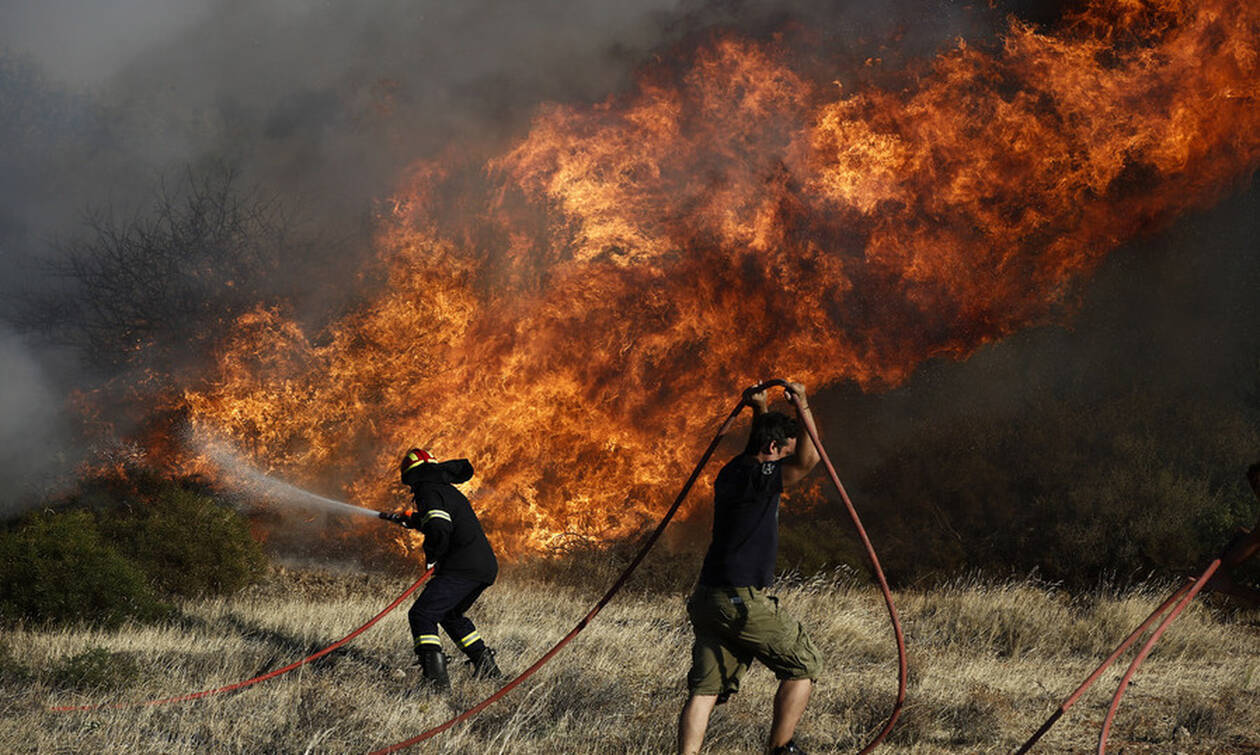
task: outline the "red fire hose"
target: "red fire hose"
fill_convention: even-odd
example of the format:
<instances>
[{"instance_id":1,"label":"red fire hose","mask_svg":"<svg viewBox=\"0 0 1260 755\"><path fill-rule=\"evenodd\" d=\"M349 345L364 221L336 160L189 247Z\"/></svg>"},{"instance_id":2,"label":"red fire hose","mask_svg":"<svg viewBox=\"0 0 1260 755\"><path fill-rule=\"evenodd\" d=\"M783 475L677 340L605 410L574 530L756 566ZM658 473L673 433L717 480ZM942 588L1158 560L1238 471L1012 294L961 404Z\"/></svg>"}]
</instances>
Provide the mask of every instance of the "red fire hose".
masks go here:
<instances>
[{"instance_id":1,"label":"red fire hose","mask_svg":"<svg viewBox=\"0 0 1260 755\"><path fill-rule=\"evenodd\" d=\"M1016 751L1015 755L1024 755L1075 703L1116 659L1139 637L1146 631L1149 626L1190 589L1193 581L1187 581L1157 608L1131 633L1113 651L1061 704L1058 708L1028 740Z\"/></svg>"},{"instance_id":2,"label":"red fire hose","mask_svg":"<svg viewBox=\"0 0 1260 755\"><path fill-rule=\"evenodd\" d=\"M1098 751L1099 755L1105 754L1108 735L1120 701L1130 681L1144 660L1167 628L1189 604L1221 565L1221 558L1217 558L1205 569L1177 604L1160 623L1138 653L1123 676L1113 697L1100 732Z\"/></svg>"},{"instance_id":3,"label":"red fire hose","mask_svg":"<svg viewBox=\"0 0 1260 755\"><path fill-rule=\"evenodd\" d=\"M789 396L796 406L808 433L817 450L834 485L840 494L866 551L880 586L890 617L898 652L898 692L893 709L887 721L875 738L860 751L859 755L870 752L890 733L901 711L905 698L907 675L907 662L903 632L887 581L878 560L877 556L857 513L826 452L822 445L811 415L801 412L799 397L789 391Z\"/></svg>"},{"instance_id":4,"label":"red fire hose","mask_svg":"<svg viewBox=\"0 0 1260 755\"><path fill-rule=\"evenodd\" d=\"M371 755L392 753L428 739L473 716L498 700L538 670L585 628L623 586L659 538L687 495L720 442L744 406L742 400L726 418L661 521L645 542L629 565L612 586L587 614L558 642L531 666L483 701L441 724L408 739L372 752ZM818 438L817 431L810 420L806 419L805 426L832 479L844 500L870 558L884 594L893 624L898 646L900 668L898 697L891 716L881 732L860 752L867 753L880 742L891 729L900 711L904 698L906 675L906 661L903 636L888 586L869 540L847 495ZM788 384L782 380L770 380L756 387L755 391L777 386L787 390ZM789 392L789 396L799 409L799 399Z\"/></svg>"},{"instance_id":5,"label":"red fire hose","mask_svg":"<svg viewBox=\"0 0 1260 755\"><path fill-rule=\"evenodd\" d=\"M1221 564L1221 559L1217 558L1196 578L1188 578L1186 583L1179 587L1134 630L1114 650L1061 704L1058 708L1026 742L1016 751L1015 755L1024 755L1067 711L1120 655L1126 650L1158 619L1163 618L1154 631L1142 646L1123 676L1114 694L1100 732L1098 750L1099 755L1105 753L1107 739L1121 699L1134 675L1165 631L1198 594Z\"/></svg>"},{"instance_id":6,"label":"red fire hose","mask_svg":"<svg viewBox=\"0 0 1260 755\"><path fill-rule=\"evenodd\" d=\"M375 624L417 590L435 569L431 567L415 582L386 607L364 624L334 643L300 660L283 667L249 679L225 686L177 696L138 702L77 706L52 706L48 710L56 712L91 711L105 709L121 709L135 707L153 706L199 699L245 688L281 675L320 658L345 644Z\"/></svg>"}]
</instances>

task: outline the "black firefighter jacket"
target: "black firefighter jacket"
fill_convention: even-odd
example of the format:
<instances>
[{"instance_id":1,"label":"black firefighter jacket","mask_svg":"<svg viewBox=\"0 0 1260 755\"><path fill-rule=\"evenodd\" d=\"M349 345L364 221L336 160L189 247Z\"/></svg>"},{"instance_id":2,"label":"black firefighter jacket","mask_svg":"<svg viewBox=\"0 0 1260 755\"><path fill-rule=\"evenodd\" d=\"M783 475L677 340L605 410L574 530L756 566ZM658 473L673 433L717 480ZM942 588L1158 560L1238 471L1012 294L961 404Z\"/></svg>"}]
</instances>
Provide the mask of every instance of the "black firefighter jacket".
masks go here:
<instances>
[{"instance_id":1,"label":"black firefighter jacket","mask_svg":"<svg viewBox=\"0 0 1260 755\"><path fill-rule=\"evenodd\" d=\"M423 532L426 557L430 563L437 562L435 574L464 578L491 585L497 577L498 566L496 557L468 500L453 484L467 481L473 474L472 464L464 458L439 463L423 464L408 472L403 481L412 488L416 508L411 517L410 526Z\"/></svg>"}]
</instances>

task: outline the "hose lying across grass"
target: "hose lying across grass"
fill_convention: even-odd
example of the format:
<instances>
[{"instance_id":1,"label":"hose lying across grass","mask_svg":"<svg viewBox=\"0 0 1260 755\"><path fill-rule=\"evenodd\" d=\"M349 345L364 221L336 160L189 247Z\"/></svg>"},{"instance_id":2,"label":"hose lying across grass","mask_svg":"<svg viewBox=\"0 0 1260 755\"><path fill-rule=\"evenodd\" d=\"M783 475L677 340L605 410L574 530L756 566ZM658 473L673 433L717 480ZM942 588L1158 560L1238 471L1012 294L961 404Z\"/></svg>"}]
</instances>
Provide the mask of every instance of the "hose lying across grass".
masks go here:
<instances>
[{"instance_id":1,"label":"hose lying across grass","mask_svg":"<svg viewBox=\"0 0 1260 755\"><path fill-rule=\"evenodd\" d=\"M1069 695L1063 701L1058 708L1028 740L1016 751L1015 755L1024 755L1077 701L1112 663L1135 641L1148 629L1151 624L1190 589L1192 583L1188 582L1177 590L1158 607L1114 649L1112 653Z\"/></svg>"},{"instance_id":2,"label":"hose lying across grass","mask_svg":"<svg viewBox=\"0 0 1260 755\"><path fill-rule=\"evenodd\" d=\"M1114 661L1130 647L1156 620L1160 620L1155 630L1142 646L1121 679L1113 696L1100 731L1097 752L1102 755L1106 752L1106 746L1112 724L1122 698L1131 680L1164 632L1199 593L1223 562L1217 557L1197 578L1189 578L1176 590L1115 648L1111 654L1061 703L1059 707L1025 743L1014 754L1025 755L1036 743L1077 701Z\"/></svg>"},{"instance_id":3,"label":"hose lying across grass","mask_svg":"<svg viewBox=\"0 0 1260 755\"><path fill-rule=\"evenodd\" d=\"M1100 732L1098 748L1099 755L1103 755L1106 751L1107 739L1120 702L1131 680L1144 660L1165 631L1201 590L1221 564L1222 560L1217 558L1197 577L1185 593L1168 612L1139 651L1123 676L1114 694Z\"/></svg>"},{"instance_id":4,"label":"hose lying across grass","mask_svg":"<svg viewBox=\"0 0 1260 755\"><path fill-rule=\"evenodd\" d=\"M419 588L433 572L435 567L432 567L387 606L367 622L342 638L315 653L281 668L238 682L220 687L182 695L145 701L77 706L55 706L48 709L55 712L90 711L106 709L122 709L136 707L153 706L199 699L246 688L253 685L279 676L318 659L340 647L371 627L394 609Z\"/></svg>"},{"instance_id":5,"label":"hose lying across grass","mask_svg":"<svg viewBox=\"0 0 1260 755\"><path fill-rule=\"evenodd\" d=\"M659 538L679 508L720 442L744 407L742 400L728 415L670 507L656 528L647 539L629 565L612 586L587 614L558 642L531 666L481 702L439 725L401 742L373 751L372 755L392 753L428 739L475 715L498 700L537 671L584 629L623 586ZM854 508L820 442L816 428L807 415L800 411L799 398L789 392L789 396L804 419L805 426L849 512L868 554L884 595L893 626L899 652L899 690L893 710L883 729L861 752L869 752L891 731L904 702L907 670L904 640L889 588L875 553ZM753 392L775 387L789 388L784 380L770 380L754 388Z\"/></svg>"}]
</instances>

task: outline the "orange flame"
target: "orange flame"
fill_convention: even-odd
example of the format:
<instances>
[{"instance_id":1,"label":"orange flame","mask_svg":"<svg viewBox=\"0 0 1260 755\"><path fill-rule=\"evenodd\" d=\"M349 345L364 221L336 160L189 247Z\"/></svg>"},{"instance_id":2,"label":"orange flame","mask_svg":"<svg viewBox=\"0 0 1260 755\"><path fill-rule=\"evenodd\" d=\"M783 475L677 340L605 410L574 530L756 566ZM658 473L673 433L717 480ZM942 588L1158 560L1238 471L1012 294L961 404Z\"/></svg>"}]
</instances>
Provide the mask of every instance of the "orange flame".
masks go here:
<instances>
[{"instance_id":1,"label":"orange flame","mask_svg":"<svg viewBox=\"0 0 1260 755\"><path fill-rule=\"evenodd\" d=\"M522 140L485 164L455 156L410 167L385 217L377 246L389 283L376 299L313 338L279 311L258 311L240 319L223 348L218 376L185 396L192 415L295 479L344 488L355 502L388 509L400 502L394 463L406 448L419 444L443 456L468 456L479 470L472 491L496 541L509 553L544 549L566 533L622 537L655 517L740 387L762 376L790 376L816 388L851 378L872 389L897 383L930 356L966 357L981 345L1070 310L1073 286L1116 246L1216 197L1260 163L1260 110L1254 103L1260 6L1240 0L1094 0L1051 33L1014 23L995 51L958 44L903 88L841 92L792 66L802 53L725 34L642 71L633 90L594 106L545 105Z\"/></svg>"}]
</instances>

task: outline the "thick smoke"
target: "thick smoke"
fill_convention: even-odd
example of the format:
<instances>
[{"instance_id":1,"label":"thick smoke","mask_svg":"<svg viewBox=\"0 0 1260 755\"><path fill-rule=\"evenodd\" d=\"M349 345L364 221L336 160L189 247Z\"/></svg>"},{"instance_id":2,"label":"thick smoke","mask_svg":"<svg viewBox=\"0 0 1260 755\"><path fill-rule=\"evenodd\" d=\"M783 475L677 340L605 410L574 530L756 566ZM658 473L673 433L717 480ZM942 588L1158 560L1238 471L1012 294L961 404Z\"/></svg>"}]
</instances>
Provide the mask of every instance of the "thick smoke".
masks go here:
<instances>
[{"instance_id":1,"label":"thick smoke","mask_svg":"<svg viewBox=\"0 0 1260 755\"><path fill-rule=\"evenodd\" d=\"M323 233L345 237L370 212L373 200L387 194L399 167L458 138L470 144L515 130L541 99L597 98L618 84L651 46L660 43L658 17L669 3L556 2L542 4L366 2L320 3L206 1L171 8L148 0L123 3L56 2L2 11L5 100L25 107L6 109L6 172L0 180L0 195L7 199L5 237L21 222L21 252L40 256L49 237L72 235L85 206L108 206L125 216L142 208L158 179L210 160L229 160L245 171L245 179L280 194Z\"/></svg>"},{"instance_id":2,"label":"thick smoke","mask_svg":"<svg viewBox=\"0 0 1260 755\"><path fill-rule=\"evenodd\" d=\"M174 3L157 0L125 0L103 3L86 0L48 0L40 3L10 3L0 9L0 45L15 53L28 55L37 60L51 78L81 86L91 86L108 80L146 47L184 31L203 20L212 7L207 0L184 0Z\"/></svg>"},{"instance_id":3,"label":"thick smoke","mask_svg":"<svg viewBox=\"0 0 1260 755\"><path fill-rule=\"evenodd\" d=\"M1212 209L1186 217L1166 233L1126 245L1109 256L1084 292L1080 310L1066 323L1029 329L982 349L965 362L938 360L923 365L905 385L889 393L865 396L853 386L840 386L826 403L824 426L838 430L832 442L850 473L859 473L909 438L965 418L993 421L1019 417L1028 407L1050 399L1087 403L1131 391L1149 399L1152 406L1167 401L1201 402L1241 413L1260 424L1260 258L1254 253L1260 230L1260 181L1255 176L1240 192ZM1260 457L1260 448L1234 449L1242 458ZM1241 467L1231 474L1242 489Z\"/></svg>"},{"instance_id":4,"label":"thick smoke","mask_svg":"<svg viewBox=\"0 0 1260 755\"><path fill-rule=\"evenodd\" d=\"M7 328L0 326L0 414L0 482L4 483L0 496L0 517L8 517L42 494L52 492L80 460L67 442L69 421L63 407L64 387L50 382L47 367L28 349L19 336Z\"/></svg>"},{"instance_id":5,"label":"thick smoke","mask_svg":"<svg viewBox=\"0 0 1260 755\"><path fill-rule=\"evenodd\" d=\"M373 201L391 193L401 167L457 142L461 149L492 149L525 127L540 102L598 101L627 84L633 70L679 38L721 25L763 35L791 20L818 30L837 59L926 55L957 37L989 34L1003 16L948 2L857 3L677 2L673 0L417 3L400 0L312 3L203 0L174 4L143 0L104 4L74 0L47 3L17 4L0 12L0 45L5 101L19 104L0 117L5 153L0 193L5 205L0 233L8 252L43 257L50 237L74 236L85 208L107 206L123 217L144 209L158 180L210 161L229 160L245 172L244 181L277 193L326 240L347 239L362 231ZM331 245L323 262L338 274L356 269L367 244Z\"/></svg>"}]
</instances>

